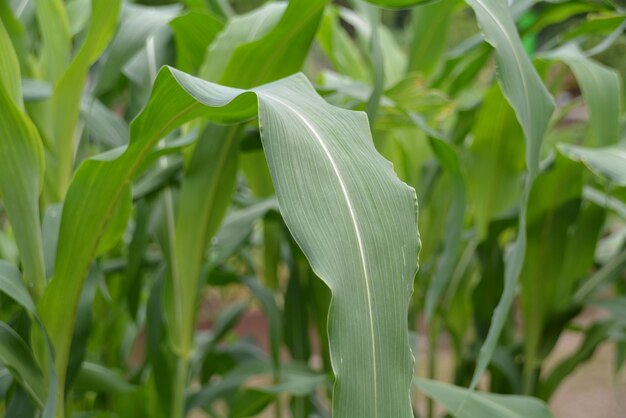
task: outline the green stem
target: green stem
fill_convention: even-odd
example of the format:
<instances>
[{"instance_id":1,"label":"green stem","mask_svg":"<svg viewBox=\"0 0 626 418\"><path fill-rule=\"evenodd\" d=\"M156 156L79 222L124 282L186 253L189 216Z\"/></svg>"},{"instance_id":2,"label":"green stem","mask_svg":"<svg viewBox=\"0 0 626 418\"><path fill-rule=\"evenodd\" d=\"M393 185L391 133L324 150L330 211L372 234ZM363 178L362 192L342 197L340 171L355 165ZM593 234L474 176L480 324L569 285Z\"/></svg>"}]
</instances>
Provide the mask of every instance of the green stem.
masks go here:
<instances>
[{"instance_id":1,"label":"green stem","mask_svg":"<svg viewBox=\"0 0 626 418\"><path fill-rule=\"evenodd\" d=\"M185 409L185 395L187 384L187 377L189 365L189 359L187 355L178 356L176 367L173 391L173 396L171 418L183 418L186 416Z\"/></svg>"}]
</instances>

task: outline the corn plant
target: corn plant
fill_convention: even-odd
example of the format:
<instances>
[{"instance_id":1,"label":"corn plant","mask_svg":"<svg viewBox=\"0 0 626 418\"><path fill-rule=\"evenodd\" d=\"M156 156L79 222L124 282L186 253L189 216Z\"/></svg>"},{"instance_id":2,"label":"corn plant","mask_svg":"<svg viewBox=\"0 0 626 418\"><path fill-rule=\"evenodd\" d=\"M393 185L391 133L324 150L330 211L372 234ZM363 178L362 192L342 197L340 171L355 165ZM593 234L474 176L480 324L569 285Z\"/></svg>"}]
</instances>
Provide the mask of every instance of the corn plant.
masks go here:
<instances>
[{"instance_id":1,"label":"corn plant","mask_svg":"<svg viewBox=\"0 0 626 418\"><path fill-rule=\"evenodd\" d=\"M619 1L546 2L490 0L359 0L336 2L325 0L258 1L0 0L0 345L2 412L7 417L313 417L434 417L436 402L454 417L552 417L548 403L558 386L604 342L616 344L616 374L626 359L624 277L626 266L626 125L622 108L626 11ZM584 335L575 353L549 368L544 362L561 336L574 330ZM436 380L439 342L445 334L452 343L454 375L446 381ZM603 308L608 315L581 329L576 318L590 306ZM415 358L427 355L428 373L415 372ZM425 336L427 353L415 342Z\"/></svg>"}]
</instances>

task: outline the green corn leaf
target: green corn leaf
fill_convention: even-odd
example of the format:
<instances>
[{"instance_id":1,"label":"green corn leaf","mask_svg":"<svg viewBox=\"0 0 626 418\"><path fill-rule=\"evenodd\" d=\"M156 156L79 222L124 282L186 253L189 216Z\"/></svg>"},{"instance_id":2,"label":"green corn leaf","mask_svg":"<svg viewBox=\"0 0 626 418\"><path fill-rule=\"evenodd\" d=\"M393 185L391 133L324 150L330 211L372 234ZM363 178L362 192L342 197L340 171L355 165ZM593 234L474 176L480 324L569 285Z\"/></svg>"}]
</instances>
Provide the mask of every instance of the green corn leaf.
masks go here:
<instances>
[{"instance_id":1,"label":"green corn leaf","mask_svg":"<svg viewBox=\"0 0 626 418\"><path fill-rule=\"evenodd\" d=\"M200 77L212 81L219 81L225 73L225 68L232 60L231 58L235 49L240 45L249 43L259 39L264 36L276 26L287 8L285 3L279 2L275 3L271 2L249 13L232 18L210 46L205 57L204 62L199 71Z\"/></svg>"},{"instance_id":2,"label":"green corn leaf","mask_svg":"<svg viewBox=\"0 0 626 418\"><path fill-rule=\"evenodd\" d=\"M46 383L43 375L35 360L31 350L24 341L10 326L3 322L0 322L0 360L10 371L23 388L27 391L40 407L44 406L46 401Z\"/></svg>"},{"instance_id":3,"label":"green corn leaf","mask_svg":"<svg viewBox=\"0 0 626 418\"><path fill-rule=\"evenodd\" d=\"M41 63L46 80L55 83L69 64L71 45L71 40L69 28L69 23L64 2L61 0L51 0L47 1L35 1L37 20L43 41L41 56Z\"/></svg>"},{"instance_id":4,"label":"green corn leaf","mask_svg":"<svg viewBox=\"0 0 626 418\"><path fill-rule=\"evenodd\" d=\"M123 119L95 98L83 96L80 105L80 117L85 123L85 127L93 138L95 142L101 143L105 149L109 147L113 148L122 146L128 144L129 133L127 124Z\"/></svg>"},{"instance_id":5,"label":"green corn leaf","mask_svg":"<svg viewBox=\"0 0 626 418\"><path fill-rule=\"evenodd\" d=\"M317 34L317 39L320 46L330 61L334 68L338 71L354 80L368 82L371 77L364 57L355 42L341 25L339 19L339 12L337 8L329 7L324 15Z\"/></svg>"},{"instance_id":6,"label":"green corn leaf","mask_svg":"<svg viewBox=\"0 0 626 418\"><path fill-rule=\"evenodd\" d=\"M452 277L461 248L466 202L466 188L461 169L459 157L454 147L445 141L430 137L431 148L443 167L451 177L453 198L446 220L446 233L444 239L444 248L426 295L424 311L426 320L431 320L441 296L445 290Z\"/></svg>"},{"instance_id":7,"label":"green corn leaf","mask_svg":"<svg viewBox=\"0 0 626 418\"><path fill-rule=\"evenodd\" d=\"M296 0L289 5L274 28L260 38L238 46L234 50L220 78L221 84L246 88L268 82L291 74L299 69L307 54L321 18L323 10L327 0Z\"/></svg>"},{"instance_id":8,"label":"green corn leaf","mask_svg":"<svg viewBox=\"0 0 626 418\"><path fill-rule=\"evenodd\" d=\"M621 186L626 186L626 147L621 145L599 148L590 148L566 144L559 144L558 148L562 154L571 159L582 163L591 171L598 176L611 182Z\"/></svg>"},{"instance_id":9,"label":"green corn leaf","mask_svg":"<svg viewBox=\"0 0 626 418\"><path fill-rule=\"evenodd\" d=\"M511 252L508 257L505 272L505 285L501 299L494 312L488 335L481 349L471 386L473 389L488 365L495 349L500 335L508 317L508 313L514 298L518 280L524 262L526 243L526 215L529 195L538 172L541 145L554 108L554 102L525 52L507 3L503 0L467 0L468 4L473 8L486 41L494 47L497 66L498 80L503 93L513 108L526 138L526 157L527 175L520 205L518 235Z\"/></svg>"},{"instance_id":10,"label":"green corn leaf","mask_svg":"<svg viewBox=\"0 0 626 418\"><path fill-rule=\"evenodd\" d=\"M158 75L151 98L142 114L131 124L131 144L120 157L111 161L89 160L82 164L75 176L64 206L55 272L41 306L57 351L56 372L61 376L65 371L75 308L90 260L94 256L99 237L114 207L150 150L167 132L195 117L202 116L223 122L235 122L253 118L258 111L265 151L285 222L318 274L333 291L329 323L331 351L336 375L334 411L336 417L367 416L408 417L412 415L408 391L412 373L412 358L408 343L407 312L419 244L417 232L414 191L397 179L390 166L374 149L364 115L339 109L324 102L302 76L295 76L249 91L224 87L204 81L166 67ZM386 215L391 212L397 214L392 220Z\"/></svg>"},{"instance_id":11,"label":"green corn leaf","mask_svg":"<svg viewBox=\"0 0 626 418\"><path fill-rule=\"evenodd\" d=\"M22 99L22 92L20 76L20 68L17 56L8 33L2 20L0 20L0 48L3 52L3 58L0 62L0 88L5 91L8 97L15 103L21 103Z\"/></svg>"},{"instance_id":12,"label":"green corn leaf","mask_svg":"<svg viewBox=\"0 0 626 418\"><path fill-rule=\"evenodd\" d=\"M123 9L119 29L103 56L94 89L97 96L112 88L119 77L123 66L141 50L145 47L147 38L169 23L180 12L180 5L175 5L159 7L150 7L132 4L126 4Z\"/></svg>"},{"instance_id":13,"label":"green corn leaf","mask_svg":"<svg viewBox=\"0 0 626 418\"><path fill-rule=\"evenodd\" d=\"M225 218L220 228L215 237L215 241L214 246L217 252L212 263L217 263L225 259L237 250L237 249L251 233L255 222L262 218L271 210L278 210L278 205L275 198L270 198L255 203L245 208L230 212Z\"/></svg>"},{"instance_id":14,"label":"green corn leaf","mask_svg":"<svg viewBox=\"0 0 626 418\"><path fill-rule=\"evenodd\" d=\"M235 188L238 163L238 127L210 124L199 138L184 179L179 202L179 210L176 218L173 267L172 276L173 295L178 295L171 303L179 305L175 314L176 327L171 331L172 343L179 355L186 356L190 354L195 324L197 290L203 257L207 244L217 231L231 202L231 198Z\"/></svg>"},{"instance_id":15,"label":"green corn leaf","mask_svg":"<svg viewBox=\"0 0 626 418\"><path fill-rule=\"evenodd\" d=\"M52 131L49 136L54 141L55 155L55 162L54 166L58 169L57 178L53 184L56 189L54 195L58 200L63 197L70 181L74 166L75 138L75 132L79 114L81 98L89 68L105 48L112 36L117 26L118 13L121 7L121 0L92 0L91 22L86 38L69 66L65 71L54 88L51 103Z\"/></svg>"},{"instance_id":16,"label":"green corn leaf","mask_svg":"<svg viewBox=\"0 0 626 418\"><path fill-rule=\"evenodd\" d=\"M229 205L236 178L238 153L238 137L241 130L237 127L209 126L194 151L182 188L176 227L173 277L175 294L179 295L180 300L174 300L174 305L179 304L178 312L182 315L177 321L179 325L172 331L173 345L184 357L190 352L195 321L196 289L201 267L202 255L209 239L216 233ZM223 73L219 78L223 84L247 87L276 79L285 74L290 74L298 70L306 54L293 54L294 43L299 51L307 51L312 40L326 0L292 1L274 27L258 39L252 38L260 33L257 25L242 28L234 23L229 25L216 44L232 45L242 39L246 41L235 48ZM207 63L212 64L213 50L207 56ZM215 164L206 164L212 160Z\"/></svg>"},{"instance_id":17,"label":"green corn leaf","mask_svg":"<svg viewBox=\"0 0 626 418\"><path fill-rule=\"evenodd\" d=\"M590 59L582 53L578 47L573 44L569 44L557 50L549 53L545 56L554 59L559 59L566 63L572 70L580 86L584 98L589 108L591 128L593 135L593 145L604 146L615 144L619 137L619 124L620 102L622 96L620 78L617 71Z\"/></svg>"},{"instance_id":18,"label":"green corn leaf","mask_svg":"<svg viewBox=\"0 0 626 418\"><path fill-rule=\"evenodd\" d=\"M414 384L429 397L442 405L456 418L526 418L530 417L537 418L552 418L552 414L544 403L538 399L526 396L512 395L505 395L474 392L464 388L436 381L424 379L415 379Z\"/></svg>"},{"instance_id":19,"label":"green corn leaf","mask_svg":"<svg viewBox=\"0 0 626 418\"><path fill-rule=\"evenodd\" d=\"M36 312L35 305L29 293L21 280L19 270L14 266L6 261L0 260L0 292L6 294L23 307L29 312L33 313Z\"/></svg>"},{"instance_id":20,"label":"green corn leaf","mask_svg":"<svg viewBox=\"0 0 626 418\"><path fill-rule=\"evenodd\" d=\"M3 62L0 66L0 193L3 197L3 203L14 232L24 270L24 278L36 300L40 296L45 285L45 272L40 229L39 208L39 194L43 180L43 149L41 139L36 128L24 111L20 92L19 67L14 51L4 27L0 21L0 48L3 52Z\"/></svg>"},{"instance_id":21,"label":"green corn leaf","mask_svg":"<svg viewBox=\"0 0 626 418\"><path fill-rule=\"evenodd\" d=\"M364 0L369 3L388 8L407 8L421 4L428 3L434 0Z\"/></svg>"},{"instance_id":22,"label":"green corn leaf","mask_svg":"<svg viewBox=\"0 0 626 418\"><path fill-rule=\"evenodd\" d=\"M22 86L23 98L25 102L35 102L44 100L49 98L52 94L52 87L49 83L39 80L30 79L22 78Z\"/></svg>"},{"instance_id":23,"label":"green corn leaf","mask_svg":"<svg viewBox=\"0 0 626 418\"><path fill-rule=\"evenodd\" d=\"M20 364L9 364L8 368L17 367L21 369L14 372L19 374L18 381L22 382L22 378L35 379L29 382L24 383L25 387L32 395L32 391L37 391L33 395L39 406L44 406L42 418L52 418L55 413L57 388L56 377L53 366L52 346L34 303L20 277L19 270L14 266L0 259L0 291L22 306L34 319L46 340L46 345L48 366L48 385L45 384L44 377L36 363L30 350L20 338L21 343L13 339L11 331L2 331L9 340L2 343L7 345L2 361L11 361L16 355L19 360L27 356L29 363L23 371ZM39 396L46 393L46 386L48 393L47 398ZM27 352L22 351L22 344L27 348ZM25 386L33 383L32 389ZM14 348L18 352L12 352Z\"/></svg>"},{"instance_id":24,"label":"green corn leaf","mask_svg":"<svg viewBox=\"0 0 626 418\"><path fill-rule=\"evenodd\" d=\"M108 393L123 392L127 392L133 389L133 386L125 381L114 371L99 364L88 362L84 362L76 378L76 387L82 391L92 391Z\"/></svg>"},{"instance_id":25,"label":"green corn leaf","mask_svg":"<svg viewBox=\"0 0 626 418\"><path fill-rule=\"evenodd\" d=\"M523 152L524 148L523 133L515 117L514 110L507 104L498 85L492 87L486 92L482 105L478 111L472 131L473 139L466 153L467 181L477 226L479 237L485 237L488 232L489 223L513 208L519 197L519 187L524 166Z\"/></svg>"},{"instance_id":26,"label":"green corn leaf","mask_svg":"<svg viewBox=\"0 0 626 418\"><path fill-rule=\"evenodd\" d=\"M426 76L430 75L436 68L445 49L446 45L447 34L452 13L454 9L459 3L457 0L442 0L422 5L414 10L412 16L412 40L409 55L410 59L409 70L421 73Z\"/></svg>"},{"instance_id":27,"label":"green corn leaf","mask_svg":"<svg viewBox=\"0 0 626 418\"><path fill-rule=\"evenodd\" d=\"M197 72L203 61L208 47L212 42L217 34L223 29L224 24L217 17L205 12L190 12L184 15L175 18L169 23L174 32L174 38L176 43L177 67L183 71L193 73Z\"/></svg>"},{"instance_id":28,"label":"green corn leaf","mask_svg":"<svg viewBox=\"0 0 626 418\"><path fill-rule=\"evenodd\" d=\"M617 327L615 323L611 321L600 321L590 326L584 333L585 337L572 354L560 361L542 381L537 391L539 396L543 399L549 399L553 395L559 384L568 376L581 364L590 359L601 343L607 339L616 331Z\"/></svg>"}]
</instances>

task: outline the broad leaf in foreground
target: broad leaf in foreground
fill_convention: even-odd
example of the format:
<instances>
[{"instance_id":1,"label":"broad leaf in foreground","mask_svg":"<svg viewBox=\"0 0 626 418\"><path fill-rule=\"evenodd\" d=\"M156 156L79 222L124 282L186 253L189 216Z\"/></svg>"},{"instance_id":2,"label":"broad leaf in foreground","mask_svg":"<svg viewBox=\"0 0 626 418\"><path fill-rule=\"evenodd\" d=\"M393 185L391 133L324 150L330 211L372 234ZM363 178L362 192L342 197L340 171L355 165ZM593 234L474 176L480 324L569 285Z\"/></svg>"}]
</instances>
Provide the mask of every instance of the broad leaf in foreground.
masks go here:
<instances>
[{"instance_id":1,"label":"broad leaf in foreground","mask_svg":"<svg viewBox=\"0 0 626 418\"><path fill-rule=\"evenodd\" d=\"M89 264L95 253L99 239L114 208L150 151L165 134L193 118L204 117L223 123L242 122L258 115L262 139L282 214L288 227L308 258L313 268L332 290L334 299L328 316L332 362L336 376L333 408L335 417L412 417L409 393L413 361L408 342L407 313L419 246L416 218L415 192L396 177L390 164L375 151L365 114L336 108L322 100L301 74L250 90L230 88L207 82L170 68L164 68L158 75L149 101L141 115L131 124L131 141L124 153L114 160L89 160L83 163L75 175L64 206L55 274L42 303L42 310L57 351L56 372L65 373L75 309Z\"/></svg>"}]
</instances>

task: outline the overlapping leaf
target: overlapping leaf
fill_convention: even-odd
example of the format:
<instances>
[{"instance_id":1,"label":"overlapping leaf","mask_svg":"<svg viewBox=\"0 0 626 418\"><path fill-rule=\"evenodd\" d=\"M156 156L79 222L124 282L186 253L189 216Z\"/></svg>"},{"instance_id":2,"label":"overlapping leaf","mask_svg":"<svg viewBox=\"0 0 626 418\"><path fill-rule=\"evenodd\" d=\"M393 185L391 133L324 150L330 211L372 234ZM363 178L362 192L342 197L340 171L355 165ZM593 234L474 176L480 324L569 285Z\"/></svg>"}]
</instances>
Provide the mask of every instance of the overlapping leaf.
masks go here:
<instances>
[{"instance_id":1,"label":"overlapping leaf","mask_svg":"<svg viewBox=\"0 0 626 418\"><path fill-rule=\"evenodd\" d=\"M330 314L331 350L336 377L335 396L335 417L382 416L410 417L411 411L408 390L412 373L412 359L409 348L406 316L418 249L414 191L398 180L390 165L375 152L364 115L332 107L320 98L302 76L295 76L249 91L224 87L206 82L167 67L159 73L151 98L144 111L131 125L131 143L122 156L112 161L92 160L84 162L76 174L64 206L55 275L46 293L42 308L57 351L57 372L64 372L71 335L72 314L88 267L108 218L149 151L163 135L186 121L201 116L224 122L242 121L254 117L258 110L264 146L284 219L317 273L332 289L334 298ZM395 213L393 221L387 214Z\"/></svg>"}]
</instances>

